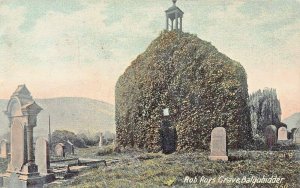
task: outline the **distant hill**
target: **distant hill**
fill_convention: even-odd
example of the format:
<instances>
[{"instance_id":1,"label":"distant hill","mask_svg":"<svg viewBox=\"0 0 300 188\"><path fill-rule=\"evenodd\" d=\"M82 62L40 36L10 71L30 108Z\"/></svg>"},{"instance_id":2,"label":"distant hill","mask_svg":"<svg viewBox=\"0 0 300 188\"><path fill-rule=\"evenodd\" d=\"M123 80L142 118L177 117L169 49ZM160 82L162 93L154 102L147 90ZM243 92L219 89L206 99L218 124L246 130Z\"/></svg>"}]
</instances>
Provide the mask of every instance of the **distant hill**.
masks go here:
<instances>
[{"instance_id":1,"label":"distant hill","mask_svg":"<svg viewBox=\"0 0 300 188\"><path fill-rule=\"evenodd\" d=\"M291 130L293 128L300 128L300 112L296 112L298 113L295 113L292 115L288 117L283 120L284 123L287 124L288 130Z\"/></svg>"},{"instance_id":2,"label":"distant hill","mask_svg":"<svg viewBox=\"0 0 300 188\"><path fill-rule=\"evenodd\" d=\"M51 118L51 127L52 131L57 130L68 130L74 132L85 132L89 131L93 133L102 131L102 132L106 131L115 132L114 113L114 106L108 103L86 98L68 97L62 97L64 98L40 99L36 99L37 104L39 104L43 109L38 116L37 126L34 130L34 136L47 136L48 132L48 118L50 114ZM8 100L0 99L0 135L2 135L8 131L8 121L6 115L1 111L5 111L7 106Z\"/></svg>"}]
</instances>

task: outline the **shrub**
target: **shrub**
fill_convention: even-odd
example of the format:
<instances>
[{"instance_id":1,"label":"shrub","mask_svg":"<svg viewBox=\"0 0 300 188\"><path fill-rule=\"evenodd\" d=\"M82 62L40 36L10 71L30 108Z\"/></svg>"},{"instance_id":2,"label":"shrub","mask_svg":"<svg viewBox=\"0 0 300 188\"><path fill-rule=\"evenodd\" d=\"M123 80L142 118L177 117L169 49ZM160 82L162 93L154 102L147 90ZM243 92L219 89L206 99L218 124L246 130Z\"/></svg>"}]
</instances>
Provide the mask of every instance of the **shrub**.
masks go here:
<instances>
[{"instance_id":1,"label":"shrub","mask_svg":"<svg viewBox=\"0 0 300 188\"><path fill-rule=\"evenodd\" d=\"M100 139L100 137L98 135L94 134L86 133L88 134L82 133L78 134L77 136L80 138L86 143L86 145L90 146L94 146L98 144Z\"/></svg>"},{"instance_id":2,"label":"shrub","mask_svg":"<svg viewBox=\"0 0 300 188\"><path fill-rule=\"evenodd\" d=\"M80 138L74 133L69 131L63 130L56 130L52 133L51 142L51 146L52 148L56 146L56 144L60 143L64 143L68 141L69 140L72 144L73 142L74 146L81 148L87 147L85 141L81 138Z\"/></svg>"},{"instance_id":3,"label":"shrub","mask_svg":"<svg viewBox=\"0 0 300 188\"><path fill-rule=\"evenodd\" d=\"M115 151L113 151L113 147L109 146L111 147L106 147L100 148L96 155L98 156L102 156L111 154Z\"/></svg>"}]
</instances>

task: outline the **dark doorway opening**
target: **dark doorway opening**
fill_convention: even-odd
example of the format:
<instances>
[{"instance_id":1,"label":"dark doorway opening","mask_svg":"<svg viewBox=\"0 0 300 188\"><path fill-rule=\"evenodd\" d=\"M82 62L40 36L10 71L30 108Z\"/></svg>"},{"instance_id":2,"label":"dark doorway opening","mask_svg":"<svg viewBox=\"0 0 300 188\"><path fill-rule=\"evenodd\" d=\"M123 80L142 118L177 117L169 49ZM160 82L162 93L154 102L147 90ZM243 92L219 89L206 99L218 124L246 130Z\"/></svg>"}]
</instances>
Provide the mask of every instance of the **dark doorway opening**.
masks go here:
<instances>
[{"instance_id":1,"label":"dark doorway opening","mask_svg":"<svg viewBox=\"0 0 300 188\"><path fill-rule=\"evenodd\" d=\"M162 152L165 154L169 154L175 152L176 150L177 134L176 129L171 123L169 120L163 120L161 124L161 134L160 132L161 140L161 144L162 142L161 148L162 146Z\"/></svg>"}]
</instances>

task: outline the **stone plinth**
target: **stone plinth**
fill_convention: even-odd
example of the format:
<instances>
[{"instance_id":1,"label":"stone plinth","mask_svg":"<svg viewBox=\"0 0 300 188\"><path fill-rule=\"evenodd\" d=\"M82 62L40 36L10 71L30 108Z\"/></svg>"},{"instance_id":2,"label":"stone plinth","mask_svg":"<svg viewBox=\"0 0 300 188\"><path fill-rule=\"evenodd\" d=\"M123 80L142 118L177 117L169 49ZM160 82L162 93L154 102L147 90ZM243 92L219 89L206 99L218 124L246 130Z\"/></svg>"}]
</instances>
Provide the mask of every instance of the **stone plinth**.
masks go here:
<instances>
[{"instance_id":1,"label":"stone plinth","mask_svg":"<svg viewBox=\"0 0 300 188\"><path fill-rule=\"evenodd\" d=\"M13 172L14 173L8 173L3 176L3 187L12 188L42 188L46 181L45 177L40 176L26 177L23 176L17 173Z\"/></svg>"}]
</instances>

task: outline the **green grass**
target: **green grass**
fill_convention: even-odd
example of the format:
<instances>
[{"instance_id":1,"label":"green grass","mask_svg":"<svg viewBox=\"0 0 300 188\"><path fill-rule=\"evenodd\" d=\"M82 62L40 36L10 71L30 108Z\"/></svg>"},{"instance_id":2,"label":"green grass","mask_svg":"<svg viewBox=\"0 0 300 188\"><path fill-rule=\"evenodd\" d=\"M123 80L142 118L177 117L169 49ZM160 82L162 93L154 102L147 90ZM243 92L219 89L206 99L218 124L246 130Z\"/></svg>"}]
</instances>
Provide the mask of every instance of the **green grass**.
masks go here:
<instances>
[{"instance_id":1,"label":"green grass","mask_svg":"<svg viewBox=\"0 0 300 188\"><path fill-rule=\"evenodd\" d=\"M116 158L120 159L120 162L105 167L101 166L95 169L91 169L84 171L77 177L60 185L54 185L49 187L118 187L126 188L139 187L166 187L170 186L181 187L221 187L225 185L234 186L239 186L235 184L206 184L204 183L188 184L184 182L185 176L201 178L201 176L208 178L217 178L221 176L232 177L248 177L255 176L260 177L264 176L269 177L276 175L285 179L280 185L289 185L289 187L295 187L299 182L298 178L300 169L299 161L295 161L288 158L280 152L254 152L230 151L230 157L233 161L227 162L208 161L207 157L210 153L202 151L187 153L177 153L166 155L159 153L146 153L139 151L129 151L119 154L113 153L106 156L97 156L98 148L93 147L78 151L86 156L88 152L92 157L104 159L108 160ZM274 184L255 184L261 187L274 187ZM250 184L242 185L247 188Z\"/></svg>"}]
</instances>

